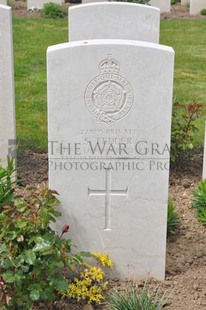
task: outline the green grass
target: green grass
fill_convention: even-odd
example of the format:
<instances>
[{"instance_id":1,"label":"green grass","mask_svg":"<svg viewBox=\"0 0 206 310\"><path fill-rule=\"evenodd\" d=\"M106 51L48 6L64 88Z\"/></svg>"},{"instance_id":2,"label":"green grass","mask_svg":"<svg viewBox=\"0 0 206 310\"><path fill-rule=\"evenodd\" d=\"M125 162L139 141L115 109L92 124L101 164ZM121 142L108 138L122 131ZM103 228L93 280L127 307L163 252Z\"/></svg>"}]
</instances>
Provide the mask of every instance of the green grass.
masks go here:
<instances>
[{"instance_id":1,"label":"green grass","mask_svg":"<svg viewBox=\"0 0 206 310\"><path fill-rule=\"evenodd\" d=\"M206 28L206 20L192 19L189 20L183 19L178 20L165 20L161 22L161 32L160 40L161 44L172 46L175 51L174 97L174 100L184 104L189 104L195 101L203 104L206 106L206 64L205 52L206 48L205 32ZM203 146L204 128L205 117L197 121L200 130L195 140L195 146Z\"/></svg>"},{"instance_id":2,"label":"green grass","mask_svg":"<svg viewBox=\"0 0 206 310\"><path fill-rule=\"evenodd\" d=\"M37 144L39 149L47 150L47 117L46 94L46 51L48 46L68 41L67 40L67 21L66 20L31 19L23 18L13 18L13 25L14 46L15 66L15 86L16 104L17 126L17 138L21 140L38 140Z\"/></svg>"},{"instance_id":3,"label":"green grass","mask_svg":"<svg viewBox=\"0 0 206 310\"><path fill-rule=\"evenodd\" d=\"M29 140L39 140L38 145L40 149L47 150L47 126L46 91L46 50L48 46L60 43L67 42L67 19L60 20L44 19L35 19L13 18L14 45L15 69L16 106L17 122L17 135L18 139ZM175 62L174 100L186 104L191 103L195 101L206 105L205 86L206 80L206 65L205 56L206 44L205 35L206 23L205 19L193 20L180 19L182 20L161 20L161 44L172 46L176 53ZM204 123L204 119L198 122L200 131L196 139L196 146L201 146L203 142Z\"/></svg>"}]
</instances>

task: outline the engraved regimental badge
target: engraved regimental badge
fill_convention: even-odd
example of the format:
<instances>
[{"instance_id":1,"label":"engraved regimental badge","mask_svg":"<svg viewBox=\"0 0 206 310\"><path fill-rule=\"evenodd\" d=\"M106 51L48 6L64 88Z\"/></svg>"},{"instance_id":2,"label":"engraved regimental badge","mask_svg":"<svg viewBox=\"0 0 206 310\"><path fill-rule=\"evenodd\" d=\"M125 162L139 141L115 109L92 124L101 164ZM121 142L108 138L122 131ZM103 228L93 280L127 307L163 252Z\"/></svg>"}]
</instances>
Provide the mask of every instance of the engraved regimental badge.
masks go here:
<instances>
[{"instance_id":1,"label":"engraved regimental badge","mask_svg":"<svg viewBox=\"0 0 206 310\"><path fill-rule=\"evenodd\" d=\"M120 65L119 61L115 59L109 54L107 58L100 62L99 67L100 74L91 81L88 85L85 92L85 103L88 109L98 122L103 122L109 125L115 122L120 120L127 115L131 108L133 103L133 91L128 81L123 77L119 73L120 69Z\"/></svg>"}]
</instances>

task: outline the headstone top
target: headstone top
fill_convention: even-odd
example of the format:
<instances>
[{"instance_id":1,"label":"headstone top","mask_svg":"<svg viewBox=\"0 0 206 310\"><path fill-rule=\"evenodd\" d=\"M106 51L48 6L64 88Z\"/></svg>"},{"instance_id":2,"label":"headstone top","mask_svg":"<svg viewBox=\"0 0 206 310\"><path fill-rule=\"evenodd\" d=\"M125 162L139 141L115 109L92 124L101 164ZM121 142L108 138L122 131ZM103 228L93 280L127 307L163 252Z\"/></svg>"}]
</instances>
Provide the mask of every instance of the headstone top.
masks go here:
<instances>
[{"instance_id":1,"label":"headstone top","mask_svg":"<svg viewBox=\"0 0 206 310\"><path fill-rule=\"evenodd\" d=\"M10 11L11 9L11 7L6 5L6 4L1 3L3 4L1 4L0 2L0 6L2 9Z\"/></svg>"},{"instance_id":2,"label":"headstone top","mask_svg":"<svg viewBox=\"0 0 206 310\"><path fill-rule=\"evenodd\" d=\"M74 41L92 39L113 39L136 40L159 43L160 9L146 5L120 2L98 2L96 3L92 3L75 6L69 8L69 41Z\"/></svg>"},{"instance_id":3,"label":"headstone top","mask_svg":"<svg viewBox=\"0 0 206 310\"><path fill-rule=\"evenodd\" d=\"M110 7L114 6L121 7L119 6L130 7L138 7L143 10L148 10L160 12L160 9L156 7L153 7L149 5L145 5L136 3L126 2L91 2L93 3L88 3L82 4L78 6L73 6L68 9L72 11L74 10L78 10L79 7L91 7L95 6L100 7L104 7L110 6Z\"/></svg>"},{"instance_id":4,"label":"headstone top","mask_svg":"<svg viewBox=\"0 0 206 310\"><path fill-rule=\"evenodd\" d=\"M174 49L171 47L163 45L150 42L146 42L131 40L127 40L115 39L117 40L109 39L101 39L103 40L96 39L98 40L86 40L74 41L67 43L63 43L51 46L49 46L47 50L50 54L50 52L58 50L59 51L64 49L75 47L82 47L82 45L86 45L90 46L91 45L93 46L98 45L101 43L104 45L112 45L110 44L116 45L133 46L137 46L145 48L151 48L155 50L159 50L160 49L165 51L172 52L174 53Z\"/></svg>"}]
</instances>

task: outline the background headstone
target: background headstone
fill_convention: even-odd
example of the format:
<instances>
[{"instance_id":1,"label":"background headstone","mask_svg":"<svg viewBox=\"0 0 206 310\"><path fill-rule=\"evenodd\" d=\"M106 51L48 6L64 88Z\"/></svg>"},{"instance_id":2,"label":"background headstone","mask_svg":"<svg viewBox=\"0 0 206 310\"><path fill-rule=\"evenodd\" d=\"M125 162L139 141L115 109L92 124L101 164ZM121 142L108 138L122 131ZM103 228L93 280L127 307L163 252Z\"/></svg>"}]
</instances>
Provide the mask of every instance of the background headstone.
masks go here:
<instances>
[{"instance_id":1,"label":"background headstone","mask_svg":"<svg viewBox=\"0 0 206 310\"><path fill-rule=\"evenodd\" d=\"M73 41L95 39L125 39L136 40L159 43L160 13L159 9L149 6L129 3L115 2L110 2L108 3L95 3L70 7L69 10L69 41Z\"/></svg>"},{"instance_id":2,"label":"background headstone","mask_svg":"<svg viewBox=\"0 0 206 310\"><path fill-rule=\"evenodd\" d=\"M7 0L0 0L0 5L7 5Z\"/></svg>"},{"instance_id":3,"label":"background headstone","mask_svg":"<svg viewBox=\"0 0 206 310\"><path fill-rule=\"evenodd\" d=\"M206 9L206 0L190 0L190 14L193 15L200 14L200 12L202 9Z\"/></svg>"},{"instance_id":4,"label":"background headstone","mask_svg":"<svg viewBox=\"0 0 206 310\"><path fill-rule=\"evenodd\" d=\"M149 2L151 6L153 6L159 8L161 13L168 12L170 12L171 5L171 1L169 0L150 0L150 2Z\"/></svg>"},{"instance_id":5,"label":"background headstone","mask_svg":"<svg viewBox=\"0 0 206 310\"><path fill-rule=\"evenodd\" d=\"M15 156L15 141L16 137L15 122L15 110L14 87L14 79L13 56L13 46L12 23L12 16L11 7L0 5L0 159L5 160L7 155L11 155Z\"/></svg>"},{"instance_id":6,"label":"background headstone","mask_svg":"<svg viewBox=\"0 0 206 310\"><path fill-rule=\"evenodd\" d=\"M44 5L44 4L49 3L55 3L59 5L62 5L62 0L27 0L27 10L36 9L40 10L43 9Z\"/></svg>"},{"instance_id":7,"label":"background headstone","mask_svg":"<svg viewBox=\"0 0 206 310\"><path fill-rule=\"evenodd\" d=\"M79 250L107 252L114 261L115 266L113 275L123 279L147 278L152 277L163 280L165 271L166 235L168 194L169 153L171 122L174 53L171 48L151 43L123 40L92 40L73 42L49 47L47 63L48 73L48 122L49 144L49 186L60 194L62 218L57 224L57 229L61 230L64 224L71 225L70 237Z\"/></svg>"}]
</instances>

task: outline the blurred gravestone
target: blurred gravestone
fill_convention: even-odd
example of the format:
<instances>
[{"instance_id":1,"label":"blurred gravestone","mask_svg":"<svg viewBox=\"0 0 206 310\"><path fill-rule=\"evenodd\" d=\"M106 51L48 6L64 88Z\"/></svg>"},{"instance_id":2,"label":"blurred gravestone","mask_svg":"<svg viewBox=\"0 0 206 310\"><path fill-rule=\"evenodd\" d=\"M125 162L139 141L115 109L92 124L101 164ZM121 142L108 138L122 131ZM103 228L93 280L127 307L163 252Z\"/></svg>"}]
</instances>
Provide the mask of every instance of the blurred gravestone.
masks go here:
<instances>
[{"instance_id":1,"label":"blurred gravestone","mask_svg":"<svg viewBox=\"0 0 206 310\"><path fill-rule=\"evenodd\" d=\"M95 3L76 6L69 8L69 41L73 41L95 39L123 39L136 40L159 43L160 13L159 9L149 6L131 3L113 2L107 3Z\"/></svg>"},{"instance_id":2,"label":"blurred gravestone","mask_svg":"<svg viewBox=\"0 0 206 310\"><path fill-rule=\"evenodd\" d=\"M16 136L15 129L15 110L14 87L14 79L13 56L13 46L12 23L12 15L11 8L7 6L0 5L0 159L5 160L8 155L13 155L15 158L15 140Z\"/></svg>"},{"instance_id":3,"label":"blurred gravestone","mask_svg":"<svg viewBox=\"0 0 206 310\"><path fill-rule=\"evenodd\" d=\"M206 9L206 0L190 0L190 13L191 15L195 15L200 14L200 12L202 9Z\"/></svg>"},{"instance_id":4,"label":"blurred gravestone","mask_svg":"<svg viewBox=\"0 0 206 310\"><path fill-rule=\"evenodd\" d=\"M27 0L27 10L31 10L35 11L42 10L44 6L44 4L51 3L55 3L61 6L63 2L62 0Z\"/></svg>"},{"instance_id":5,"label":"blurred gravestone","mask_svg":"<svg viewBox=\"0 0 206 310\"><path fill-rule=\"evenodd\" d=\"M168 12L170 12L171 4L171 0L150 0L149 4L152 6L159 8L161 13Z\"/></svg>"}]
</instances>

